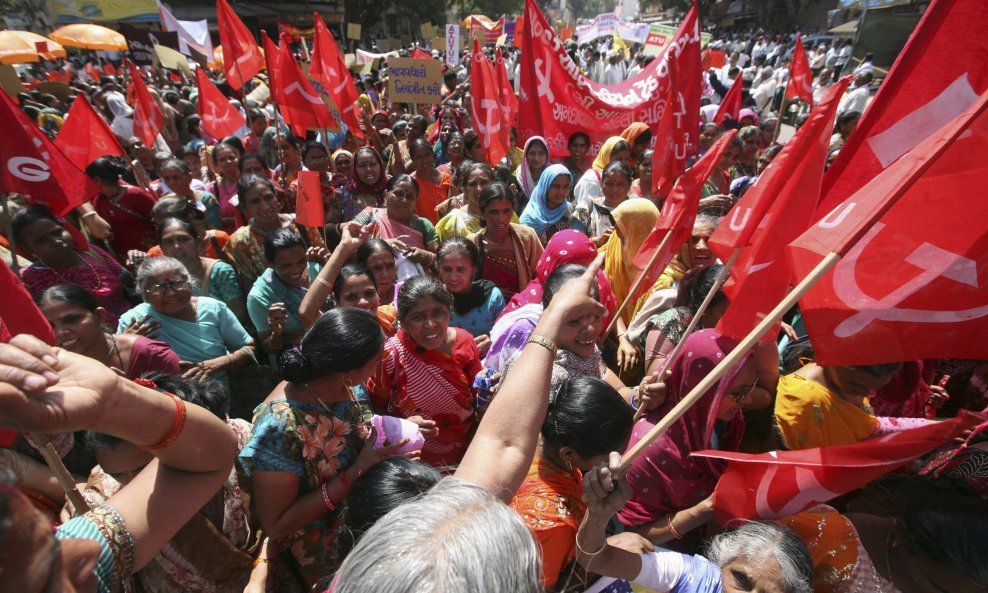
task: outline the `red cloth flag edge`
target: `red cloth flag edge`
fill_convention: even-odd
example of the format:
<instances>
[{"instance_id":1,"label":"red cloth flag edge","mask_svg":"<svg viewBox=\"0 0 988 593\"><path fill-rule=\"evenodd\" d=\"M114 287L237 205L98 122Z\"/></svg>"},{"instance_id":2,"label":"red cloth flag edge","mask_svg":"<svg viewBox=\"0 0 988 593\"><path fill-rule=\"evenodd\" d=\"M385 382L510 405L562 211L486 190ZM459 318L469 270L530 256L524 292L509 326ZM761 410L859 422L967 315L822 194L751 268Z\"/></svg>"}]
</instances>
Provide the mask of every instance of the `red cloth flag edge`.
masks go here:
<instances>
[{"instance_id":1,"label":"red cloth flag edge","mask_svg":"<svg viewBox=\"0 0 988 593\"><path fill-rule=\"evenodd\" d=\"M489 163L493 166L509 154L510 140L510 128L504 120L493 67L483 54L479 40L474 39L470 77L473 100L471 104L471 117L484 147Z\"/></svg>"},{"instance_id":2,"label":"red cloth flag edge","mask_svg":"<svg viewBox=\"0 0 988 593\"><path fill-rule=\"evenodd\" d=\"M135 136L139 139L148 147L153 147L157 136L164 125L164 117L160 108L152 96L141 76L140 72L134 64L128 60L127 64L132 80L134 95L134 105L133 124Z\"/></svg>"},{"instance_id":3,"label":"red cloth flag edge","mask_svg":"<svg viewBox=\"0 0 988 593\"><path fill-rule=\"evenodd\" d=\"M801 35L797 35L794 51L789 70L790 75L785 94L787 99L797 98L811 105L813 104L813 77L810 68L807 55L801 40Z\"/></svg>"},{"instance_id":4,"label":"red cloth flag edge","mask_svg":"<svg viewBox=\"0 0 988 593\"><path fill-rule=\"evenodd\" d=\"M281 55L278 60L281 69L280 76L282 100L281 112L296 136L304 137L308 130L337 129L337 122L322 99L318 96L291 52L289 45L283 38L279 51Z\"/></svg>"},{"instance_id":5,"label":"red cloth flag edge","mask_svg":"<svg viewBox=\"0 0 988 593\"><path fill-rule=\"evenodd\" d=\"M322 18L318 13L314 13L314 36L309 75L313 82L323 85L329 93L335 107L339 112L339 119L358 139L364 136L359 123L355 104L359 95L345 60Z\"/></svg>"},{"instance_id":6,"label":"red cloth flag edge","mask_svg":"<svg viewBox=\"0 0 988 593\"><path fill-rule=\"evenodd\" d=\"M742 106L742 84L740 72L723 99L712 122L722 125L725 118L729 117L734 120L738 120L739 116L739 112Z\"/></svg>"},{"instance_id":7,"label":"red cloth flag edge","mask_svg":"<svg viewBox=\"0 0 988 593\"><path fill-rule=\"evenodd\" d=\"M98 188L26 115L5 92L0 93L0 130L5 140L0 146L0 160L4 165L0 170L0 191L16 192L28 195L34 203L44 203L56 214L62 216L89 199L98 192Z\"/></svg>"},{"instance_id":8,"label":"red cloth flag edge","mask_svg":"<svg viewBox=\"0 0 988 593\"><path fill-rule=\"evenodd\" d=\"M111 155L126 156L125 150L105 119L98 115L85 96L78 96L73 102L64 123L54 141L55 146L59 147L70 161L82 171L93 161L102 156Z\"/></svg>"},{"instance_id":9,"label":"red cloth flag edge","mask_svg":"<svg viewBox=\"0 0 988 593\"><path fill-rule=\"evenodd\" d=\"M227 82L232 89L239 90L263 68L264 60L253 36L226 0L217 0L216 5L218 30L223 51L224 72L226 76Z\"/></svg>"},{"instance_id":10,"label":"red cloth flag edge","mask_svg":"<svg viewBox=\"0 0 988 593\"><path fill-rule=\"evenodd\" d=\"M770 520L792 515L857 489L877 478L896 469L941 446L965 431L988 421L984 415L962 410L956 418L909 430L893 433L851 444L794 451L773 451L757 455L713 450L707 450L691 453L696 456L727 461L727 469L718 481L714 494L714 516L719 525L727 526L737 519Z\"/></svg>"},{"instance_id":11,"label":"red cloth flag edge","mask_svg":"<svg viewBox=\"0 0 988 593\"><path fill-rule=\"evenodd\" d=\"M296 212L296 222L304 226L322 228L325 224L324 206L322 200L322 193L320 173L316 171L303 170L298 173L299 188Z\"/></svg>"},{"instance_id":12,"label":"red cloth flag edge","mask_svg":"<svg viewBox=\"0 0 988 593\"><path fill-rule=\"evenodd\" d=\"M757 182L714 233L708 242L711 250L724 262L739 248L744 248L730 270L731 282L725 283L724 290L732 302L716 327L723 334L742 340L786 296L791 278L785 262L785 249L789 243L810 226L819 196L833 125L840 99L850 82L850 77L845 77L832 87L818 106L812 110L808 120L762 174ZM762 211L760 215L752 215L747 228L736 233L738 211L743 213L751 205L748 213ZM762 338L766 341L774 340L775 332L768 332ZM731 239L747 234L747 240L732 243Z\"/></svg>"},{"instance_id":13,"label":"red cloth flag edge","mask_svg":"<svg viewBox=\"0 0 988 593\"><path fill-rule=\"evenodd\" d=\"M240 112L231 105L229 101L219 90L208 77L202 68L197 68L196 73L196 80L199 92L197 109L205 131L216 138L223 138L233 134L246 124L246 120Z\"/></svg>"},{"instance_id":14,"label":"red cloth flag edge","mask_svg":"<svg viewBox=\"0 0 988 593\"><path fill-rule=\"evenodd\" d=\"M664 204L654 228L644 242L634 260L634 265L648 275L641 284L642 290L649 289L674 256L691 235L703 186L727 148L736 136L736 129L724 133L702 157L680 177ZM669 230L674 232L663 251L650 268L646 269Z\"/></svg>"}]
</instances>

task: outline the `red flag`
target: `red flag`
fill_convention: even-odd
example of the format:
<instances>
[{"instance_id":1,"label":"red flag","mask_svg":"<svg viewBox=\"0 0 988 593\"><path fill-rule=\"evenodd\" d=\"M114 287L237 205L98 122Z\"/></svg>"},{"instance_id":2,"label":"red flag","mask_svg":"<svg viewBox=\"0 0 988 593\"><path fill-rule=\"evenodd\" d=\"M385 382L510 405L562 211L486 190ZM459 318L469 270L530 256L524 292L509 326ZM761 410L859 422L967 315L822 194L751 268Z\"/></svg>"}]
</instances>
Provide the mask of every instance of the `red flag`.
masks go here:
<instances>
[{"instance_id":1,"label":"red flag","mask_svg":"<svg viewBox=\"0 0 988 593\"><path fill-rule=\"evenodd\" d=\"M357 109L355 105L359 95L344 58L336 44L323 19L318 13L314 13L315 32L314 37L314 45L311 57L309 75L313 82L320 84L328 90L334 104L340 112L340 119L352 133L359 137L363 136L359 123Z\"/></svg>"},{"instance_id":2,"label":"red flag","mask_svg":"<svg viewBox=\"0 0 988 593\"><path fill-rule=\"evenodd\" d=\"M0 133L4 139L0 146L0 191L22 193L30 196L34 202L46 203L55 214L64 215L97 193L99 189L13 102L5 92L0 92Z\"/></svg>"},{"instance_id":3,"label":"red flag","mask_svg":"<svg viewBox=\"0 0 988 593\"><path fill-rule=\"evenodd\" d=\"M718 481L714 494L714 517L721 526L735 519L754 519L771 520L788 516L857 489L877 478L911 462L986 420L984 416L963 410L957 418L851 444L794 451L773 451L757 455L711 450L697 452L692 455L728 461L727 469Z\"/></svg>"},{"instance_id":4,"label":"red flag","mask_svg":"<svg viewBox=\"0 0 988 593\"><path fill-rule=\"evenodd\" d=\"M822 200L815 219L823 217L899 158L970 107L988 88L988 70L984 63L988 50L988 35L984 35L984 23L988 22L988 3L981 0L935 0L930 5L846 144L825 175Z\"/></svg>"},{"instance_id":5,"label":"red flag","mask_svg":"<svg viewBox=\"0 0 988 593\"><path fill-rule=\"evenodd\" d=\"M830 251L843 257L800 301L818 362L829 365L871 364L925 357L988 359L988 289L988 232L983 221L988 217L988 204L977 190L988 173L988 91L974 106L893 164L792 243L789 254L794 274L804 276Z\"/></svg>"},{"instance_id":6,"label":"red flag","mask_svg":"<svg viewBox=\"0 0 988 593\"><path fill-rule=\"evenodd\" d=\"M813 104L813 78L805 50L801 40L801 35L797 35L794 51L789 70L789 81L787 85L785 95L787 99L797 98L811 105Z\"/></svg>"},{"instance_id":7,"label":"red flag","mask_svg":"<svg viewBox=\"0 0 988 593\"><path fill-rule=\"evenodd\" d=\"M470 28L474 39L482 39L484 43L495 43L499 37L503 34L505 19L503 16L497 21L493 22L485 17L470 16Z\"/></svg>"},{"instance_id":8,"label":"red flag","mask_svg":"<svg viewBox=\"0 0 988 593\"><path fill-rule=\"evenodd\" d=\"M81 170L98 158L108 155L126 156L126 153L107 122L97 114L85 96L78 96L73 102L64 123L54 141L55 146L61 149L67 158Z\"/></svg>"},{"instance_id":9,"label":"red flag","mask_svg":"<svg viewBox=\"0 0 988 593\"><path fill-rule=\"evenodd\" d=\"M316 171L303 170L298 173L299 185L296 209L296 222L304 226L322 228L325 224L324 205L322 199L322 193L320 173Z\"/></svg>"},{"instance_id":10,"label":"red flag","mask_svg":"<svg viewBox=\"0 0 988 593\"><path fill-rule=\"evenodd\" d=\"M269 90L271 94L272 101L277 105L282 105L284 96L280 74L281 70L280 61L281 52L277 45L270 39L266 32L262 28L261 35L267 68Z\"/></svg>"},{"instance_id":11,"label":"red flag","mask_svg":"<svg viewBox=\"0 0 988 593\"><path fill-rule=\"evenodd\" d=\"M199 90L198 101L198 113L201 119L204 130L215 138L222 138L232 135L246 124L245 118L229 101L207 76L203 68L197 68L196 73L197 85Z\"/></svg>"},{"instance_id":12,"label":"red flag","mask_svg":"<svg viewBox=\"0 0 988 593\"><path fill-rule=\"evenodd\" d=\"M293 55L287 42L282 39L279 61L281 68L279 78L282 85L282 102L280 106L282 115L297 137L305 137L307 130L336 129L337 125L324 101L318 96Z\"/></svg>"},{"instance_id":13,"label":"red flag","mask_svg":"<svg viewBox=\"0 0 988 593\"><path fill-rule=\"evenodd\" d=\"M26 333L33 335L50 345L55 345L53 330L22 282L4 262L0 262L0 294L4 295L0 303L0 334L13 336ZM10 340L0 340L5 342Z\"/></svg>"},{"instance_id":14,"label":"red flag","mask_svg":"<svg viewBox=\"0 0 988 593\"><path fill-rule=\"evenodd\" d=\"M160 108L150 93L137 67L128 60L127 64L132 80L134 105L133 124L134 135L143 142L145 146L152 147L158 134L164 125L164 117Z\"/></svg>"},{"instance_id":15,"label":"red flag","mask_svg":"<svg viewBox=\"0 0 988 593\"><path fill-rule=\"evenodd\" d=\"M240 89L264 67L264 57L261 53L253 36L234 11L225 0L216 0L217 19L220 39L223 50L223 66L227 82L235 90Z\"/></svg>"},{"instance_id":16,"label":"red flag","mask_svg":"<svg viewBox=\"0 0 988 593\"><path fill-rule=\"evenodd\" d=\"M504 120L493 67L482 52L479 40L474 39L470 76L472 97L471 112L474 126L482 142L489 163L493 165L510 153L510 131L508 122Z\"/></svg>"},{"instance_id":17,"label":"red flag","mask_svg":"<svg viewBox=\"0 0 988 593\"><path fill-rule=\"evenodd\" d=\"M845 77L832 87L818 106L812 110L808 120L785 146L742 199L731 211L709 240L710 249L725 262L737 248L745 248L730 271L731 279L723 288L731 303L716 328L723 334L742 339L784 298L790 283L790 273L785 261L785 247L809 226L820 194L820 187L838 104L852 77ZM774 339L774 332L768 332L765 339Z\"/></svg>"},{"instance_id":18,"label":"red flag","mask_svg":"<svg viewBox=\"0 0 988 593\"><path fill-rule=\"evenodd\" d=\"M410 57L414 59L424 59L426 60L433 59L429 53L425 52L418 48L415 48L411 53Z\"/></svg>"},{"instance_id":19,"label":"red flag","mask_svg":"<svg viewBox=\"0 0 988 593\"><path fill-rule=\"evenodd\" d=\"M742 89L743 85L741 75L738 75L720 104L712 122L722 125L725 119L728 118L735 120L739 120L739 112L742 107Z\"/></svg>"},{"instance_id":20,"label":"red flag","mask_svg":"<svg viewBox=\"0 0 988 593\"><path fill-rule=\"evenodd\" d=\"M494 63L497 79L497 83L500 93L502 111L509 125L515 125L517 120L518 106L518 100L513 87L509 80L505 62L500 48L497 48Z\"/></svg>"},{"instance_id":21,"label":"red flag","mask_svg":"<svg viewBox=\"0 0 988 593\"><path fill-rule=\"evenodd\" d=\"M726 53L720 50L707 49L703 52L701 68L706 71L712 68L722 68L726 63L727 58Z\"/></svg>"},{"instance_id":22,"label":"red flag","mask_svg":"<svg viewBox=\"0 0 988 593\"><path fill-rule=\"evenodd\" d=\"M673 234L667 242L663 253L645 273L649 274L641 285L643 290L648 290L675 255L691 236L704 183L710 178L714 168L737 134L735 129L721 135L712 147L680 177L664 204L653 230L643 243L634 260L635 267L645 270L667 233L671 230Z\"/></svg>"}]
</instances>

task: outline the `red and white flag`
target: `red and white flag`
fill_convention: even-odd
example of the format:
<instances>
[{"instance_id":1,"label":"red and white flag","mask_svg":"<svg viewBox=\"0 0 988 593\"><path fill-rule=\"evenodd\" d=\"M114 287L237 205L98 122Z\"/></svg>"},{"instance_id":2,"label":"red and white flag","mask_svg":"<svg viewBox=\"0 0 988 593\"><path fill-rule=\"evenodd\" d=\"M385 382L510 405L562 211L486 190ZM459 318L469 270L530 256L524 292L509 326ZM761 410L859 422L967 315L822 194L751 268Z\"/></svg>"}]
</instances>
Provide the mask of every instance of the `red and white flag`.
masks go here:
<instances>
[{"instance_id":1,"label":"red and white flag","mask_svg":"<svg viewBox=\"0 0 988 593\"><path fill-rule=\"evenodd\" d=\"M796 98L811 105L813 104L813 77L810 68L808 58L801 40L801 35L797 35L794 51L789 70L789 80L786 89L785 97L788 99Z\"/></svg>"},{"instance_id":2,"label":"red and white flag","mask_svg":"<svg viewBox=\"0 0 988 593\"><path fill-rule=\"evenodd\" d=\"M480 138L489 164L495 165L510 152L510 125L504 118L494 68L483 54L479 40L474 39L470 75L472 100L471 105L471 115L474 127Z\"/></svg>"},{"instance_id":3,"label":"red and white flag","mask_svg":"<svg viewBox=\"0 0 988 593\"><path fill-rule=\"evenodd\" d=\"M825 175L822 198L815 219L821 218L853 194L896 160L973 105L988 88L988 68L984 65L988 52L988 37L985 33L985 25L988 21L988 3L983 0L934 0L929 6L856 128Z\"/></svg>"},{"instance_id":4,"label":"red and white flag","mask_svg":"<svg viewBox=\"0 0 988 593\"><path fill-rule=\"evenodd\" d=\"M70 160L62 152L12 100L5 92L0 92L0 134L5 139L0 144L0 191L21 193L30 196L33 202L46 204L55 214L64 215L96 194L100 189Z\"/></svg>"},{"instance_id":5,"label":"red and white flag","mask_svg":"<svg viewBox=\"0 0 988 593\"><path fill-rule=\"evenodd\" d=\"M497 79L497 84L500 92L501 100L501 107L504 114L505 118L509 125L515 125L517 120L518 108L518 100L508 76L505 62L500 48L497 48L494 63Z\"/></svg>"},{"instance_id":6,"label":"red and white flag","mask_svg":"<svg viewBox=\"0 0 988 593\"><path fill-rule=\"evenodd\" d=\"M875 479L907 464L987 420L984 416L964 410L956 418L851 444L794 451L773 451L757 455L711 450L697 452L692 455L727 461L727 469L718 481L714 494L714 517L720 525L726 525L736 519L772 520L792 515L857 489Z\"/></svg>"},{"instance_id":7,"label":"red and white flag","mask_svg":"<svg viewBox=\"0 0 988 593\"><path fill-rule=\"evenodd\" d=\"M309 76L314 83L320 84L328 91L332 101L340 113L340 119L350 132L359 137L363 136L359 123L356 102L359 95L344 58L321 16L316 12L314 16L315 30L310 66Z\"/></svg>"},{"instance_id":8,"label":"red and white flag","mask_svg":"<svg viewBox=\"0 0 988 593\"><path fill-rule=\"evenodd\" d=\"M67 158L81 170L100 157L110 155L127 156L125 150L105 119L96 113L86 97L78 96L73 102L64 123L54 141L55 146L61 149Z\"/></svg>"},{"instance_id":9,"label":"red and white flag","mask_svg":"<svg viewBox=\"0 0 988 593\"><path fill-rule=\"evenodd\" d=\"M150 93L144 81L138 68L128 60L127 65L132 81L134 107L133 122L134 135L148 147L152 147L158 134L164 126L164 116L159 106Z\"/></svg>"},{"instance_id":10,"label":"red and white flag","mask_svg":"<svg viewBox=\"0 0 988 593\"><path fill-rule=\"evenodd\" d=\"M470 16L470 28L475 39L480 39L484 43L495 43L500 36L504 33L504 26L505 20L503 16L496 22L491 21L486 17Z\"/></svg>"},{"instance_id":11,"label":"red and white flag","mask_svg":"<svg viewBox=\"0 0 988 593\"><path fill-rule=\"evenodd\" d=\"M226 0L216 0L217 21L220 39L223 50L223 67L227 82L235 90L240 89L259 72L263 69L265 63L264 58L253 36L231 7Z\"/></svg>"},{"instance_id":12,"label":"red and white flag","mask_svg":"<svg viewBox=\"0 0 988 593\"><path fill-rule=\"evenodd\" d=\"M743 83L740 72L720 104L712 122L722 125L725 119L728 118L738 121L739 117L739 112L742 107L742 97Z\"/></svg>"},{"instance_id":13,"label":"red and white flag","mask_svg":"<svg viewBox=\"0 0 988 593\"><path fill-rule=\"evenodd\" d=\"M216 138L222 138L232 135L246 124L245 118L229 101L207 76L203 68L197 68L196 73L197 86L199 90L198 101L198 112L204 129L207 133Z\"/></svg>"},{"instance_id":14,"label":"red and white flag","mask_svg":"<svg viewBox=\"0 0 988 593\"><path fill-rule=\"evenodd\" d=\"M262 29L260 33L262 41L267 69L269 90L271 94L271 100L277 105L281 105L284 99L283 86L281 82L281 69L280 60L281 52L277 44L267 35L266 31Z\"/></svg>"},{"instance_id":15,"label":"red and white flag","mask_svg":"<svg viewBox=\"0 0 988 593\"><path fill-rule=\"evenodd\" d=\"M337 124L324 101L315 91L291 52L290 45L283 37L280 46L280 56L278 60L280 67L279 77L281 100L280 108L282 115L296 136L305 137L307 130L337 129Z\"/></svg>"},{"instance_id":16,"label":"red and white flag","mask_svg":"<svg viewBox=\"0 0 988 593\"><path fill-rule=\"evenodd\" d=\"M710 177L715 167L736 135L736 129L723 134L700 159L681 176L663 205L662 211L656 221L655 227L643 243L634 260L634 266L648 274L641 284L643 290L648 290L675 255L691 236L704 184ZM673 233L663 250L650 268L647 267L669 231Z\"/></svg>"},{"instance_id":17,"label":"red and white flag","mask_svg":"<svg viewBox=\"0 0 988 593\"><path fill-rule=\"evenodd\" d=\"M852 78L846 76L832 87L819 105L812 110L808 120L784 147L740 201L723 220L709 241L710 249L724 262L739 248L744 249L730 271L730 279L723 287L731 303L716 328L723 334L742 339L786 296L791 279L785 258L785 247L809 226L818 200L830 139L839 102ZM776 334L768 332L764 339L773 340Z\"/></svg>"},{"instance_id":18,"label":"red and white flag","mask_svg":"<svg viewBox=\"0 0 988 593\"><path fill-rule=\"evenodd\" d=\"M800 303L818 362L829 365L860 365L925 358L988 359L988 224L988 203L978 190L988 173L988 91L970 109L901 158L816 223L790 245L789 256L794 275L804 277L830 252L841 254L842 259L808 291Z\"/></svg>"}]
</instances>

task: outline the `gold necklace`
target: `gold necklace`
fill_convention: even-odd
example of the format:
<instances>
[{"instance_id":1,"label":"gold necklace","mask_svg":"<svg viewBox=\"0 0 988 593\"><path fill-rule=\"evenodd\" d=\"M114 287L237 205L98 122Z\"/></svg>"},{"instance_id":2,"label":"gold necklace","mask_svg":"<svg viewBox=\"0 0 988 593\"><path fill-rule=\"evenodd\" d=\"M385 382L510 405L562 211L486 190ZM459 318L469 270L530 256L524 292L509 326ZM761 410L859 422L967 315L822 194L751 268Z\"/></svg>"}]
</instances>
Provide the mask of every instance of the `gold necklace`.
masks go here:
<instances>
[{"instance_id":1,"label":"gold necklace","mask_svg":"<svg viewBox=\"0 0 988 593\"><path fill-rule=\"evenodd\" d=\"M360 419L360 404L356 399L352 386L345 382L344 386L349 396L349 402L352 404L349 412L350 417L344 420L351 426L352 430L362 438L364 437L364 431L360 431L358 427L364 424ZM334 417L338 417L313 388L307 382L302 385L316 400L325 411L325 412Z\"/></svg>"}]
</instances>

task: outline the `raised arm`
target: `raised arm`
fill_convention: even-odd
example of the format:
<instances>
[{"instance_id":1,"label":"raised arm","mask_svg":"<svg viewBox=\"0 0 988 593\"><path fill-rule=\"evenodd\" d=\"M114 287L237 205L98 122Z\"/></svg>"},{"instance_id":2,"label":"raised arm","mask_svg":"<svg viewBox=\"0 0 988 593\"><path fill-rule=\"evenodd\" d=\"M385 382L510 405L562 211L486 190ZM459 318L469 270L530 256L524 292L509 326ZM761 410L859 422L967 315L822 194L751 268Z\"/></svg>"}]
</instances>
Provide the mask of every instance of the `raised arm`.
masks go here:
<instances>
[{"instance_id":1,"label":"raised arm","mask_svg":"<svg viewBox=\"0 0 988 593\"><path fill-rule=\"evenodd\" d=\"M591 297L591 287L604 258L600 255L581 277L567 283L544 312L530 339L523 348L517 361L486 412L475 436L455 474L459 478L470 481L482 486L508 503L524 479L534 456L539 438L539 433L547 411L552 366L555 354L555 343L564 324L588 315L604 315L605 307Z\"/></svg>"},{"instance_id":2,"label":"raised arm","mask_svg":"<svg viewBox=\"0 0 988 593\"><path fill-rule=\"evenodd\" d=\"M132 537L135 548L135 570L146 564L220 488L229 475L237 450L236 438L228 426L211 413L193 404L177 402L174 398L119 377L108 368L86 357L48 346L32 336L19 335L9 344L0 344L0 426L21 431L64 432L91 429L118 437L143 447L150 448L156 459L107 503L119 513Z\"/></svg>"},{"instance_id":3,"label":"raised arm","mask_svg":"<svg viewBox=\"0 0 988 593\"><path fill-rule=\"evenodd\" d=\"M342 236L339 245L332 253L325 265L311 284L302 301L299 310L299 316L303 324L307 328L314 324L321 314L321 308L332 291L332 286L343 267L360 246L373 234L373 224L363 225L351 222L338 225Z\"/></svg>"}]
</instances>

